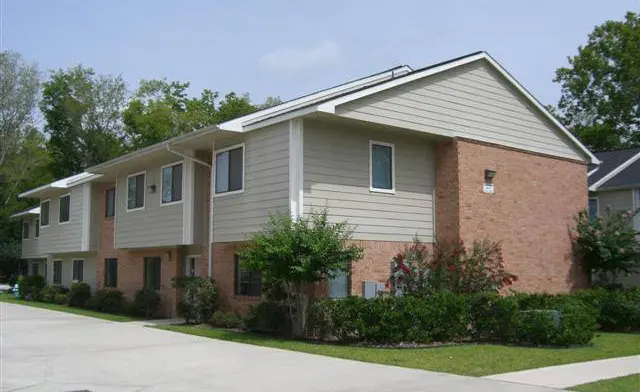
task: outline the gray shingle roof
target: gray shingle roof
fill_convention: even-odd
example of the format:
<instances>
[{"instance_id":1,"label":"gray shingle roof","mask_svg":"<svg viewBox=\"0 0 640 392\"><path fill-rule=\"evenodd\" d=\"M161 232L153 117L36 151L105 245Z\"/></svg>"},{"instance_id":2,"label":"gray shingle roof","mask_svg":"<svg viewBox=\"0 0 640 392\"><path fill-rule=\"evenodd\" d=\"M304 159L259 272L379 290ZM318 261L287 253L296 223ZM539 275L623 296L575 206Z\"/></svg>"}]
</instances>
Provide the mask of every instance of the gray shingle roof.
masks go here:
<instances>
[{"instance_id":1,"label":"gray shingle roof","mask_svg":"<svg viewBox=\"0 0 640 392\"><path fill-rule=\"evenodd\" d=\"M640 148L629 148L596 153L595 154L602 162L597 171L587 178L590 186L614 170L640 152ZM632 186L640 184L640 159L610 179L599 187L600 189L605 188ZM590 165L589 171L593 169Z\"/></svg>"}]
</instances>

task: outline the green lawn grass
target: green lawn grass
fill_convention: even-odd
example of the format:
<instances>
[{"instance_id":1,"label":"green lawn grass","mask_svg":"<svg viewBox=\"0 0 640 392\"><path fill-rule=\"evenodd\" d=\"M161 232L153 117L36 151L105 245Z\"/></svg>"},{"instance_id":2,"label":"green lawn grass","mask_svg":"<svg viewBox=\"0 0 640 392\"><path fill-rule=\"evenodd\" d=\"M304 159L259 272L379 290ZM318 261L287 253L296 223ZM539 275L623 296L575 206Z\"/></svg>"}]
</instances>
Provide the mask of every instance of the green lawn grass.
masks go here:
<instances>
[{"instance_id":1,"label":"green lawn grass","mask_svg":"<svg viewBox=\"0 0 640 392\"><path fill-rule=\"evenodd\" d=\"M602 333L597 335L590 346L571 348L534 348L485 344L469 344L417 349L391 349L356 347L288 340L253 334L227 331L201 326L177 326L159 326L155 328L211 338L303 352L347 359L472 376L482 376L555 365L640 354L640 335L615 333Z\"/></svg>"},{"instance_id":2,"label":"green lawn grass","mask_svg":"<svg viewBox=\"0 0 640 392\"><path fill-rule=\"evenodd\" d=\"M121 322L135 321L139 319L124 315L118 315L99 312L85 309L66 306L57 304L23 300L15 298L12 294L0 293L0 302L5 302L23 305L38 308L69 313L112 321Z\"/></svg>"},{"instance_id":3,"label":"green lawn grass","mask_svg":"<svg viewBox=\"0 0 640 392\"><path fill-rule=\"evenodd\" d=\"M592 383L579 385L571 388L573 390L583 392L636 392L640 391L640 374L635 374L633 375L600 381Z\"/></svg>"}]
</instances>

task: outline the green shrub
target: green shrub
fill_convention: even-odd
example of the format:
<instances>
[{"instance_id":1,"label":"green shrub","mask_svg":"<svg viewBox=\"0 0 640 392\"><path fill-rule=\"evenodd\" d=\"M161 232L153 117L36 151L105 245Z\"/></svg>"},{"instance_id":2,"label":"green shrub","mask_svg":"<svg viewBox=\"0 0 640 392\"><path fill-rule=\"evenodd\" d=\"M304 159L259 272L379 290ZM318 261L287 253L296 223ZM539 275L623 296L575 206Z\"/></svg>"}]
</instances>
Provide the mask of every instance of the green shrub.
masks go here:
<instances>
[{"instance_id":1,"label":"green shrub","mask_svg":"<svg viewBox=\"0 0 640 392\"><path fill-rule=\"evenodd\" d=\"M206 277L183 277L181 278L175 278L173 282L174 287L182 289L182 299L179 304L177 313L185 319L185 322L190 324L197 323L203 323L209 321L219 305L219 293L214 279Z\"/></svg>"},{"instance_id":2,"label":"green shrub","mask_svg":"<svg viewBox=\"0 0 640 392\"><path fill-rule=\"evenodd\" d=\"M133 303L130 310L134 315L147 318L151 318L156 316L160 308L161 303L161 299L159 294L155 290L145 289L141 289L136 292Z\"/></svg>"},{"instance_id":3,"label":"green shrub","mask_svg":"<svg viewBox=\"0 0 640 392\"><path fill-rule=\"evenodd\" d=\"M67 304L68 300L68 293L56 293L54 297L54 298L53 302L57 304L63 305Z\"/></svg>"},{"instance_id":4,"label":"green shrub","mask_svg":"<svg viewBox=\"0 0 640 392\"><path fill-rule=\"evenodd\" d=\"M42 289L41 295L42 301L52 303L57 302L56 299L57 294L66 294L70 291L66 287L59 285L49 285Z\"/></svg>"},{"instance_id":5,"label":"green shrub","mask_svg":"<svg viewBox=\"0 0 640 392\"><path fill-rule=\"evenodd\" d=\"M124 295L122 291L114 289L102 289L95 292L89 303L89 308L97 311L116 314L121 314L126 312L126 304Z\"/></svg>"},{"instance_id":6,"label":"green shrub","mask_svg":"<svg viewBox=\"0 0 640 392\"><path fill-rule=\"evenodd\" d=\"M17 283L19 288L19 292L20 298L30 300L36 300L38 301L42 299L42 291L46 285L46 281L44 277L39 275L35 275L33 276L19 276Z\"/></svg>"},{"instance_id":7,"label":"green shrub","mask_svg":"<svg viewBox=\"0 0 640 392\"><path fill-rule=\"evenodd\" d=\"M310 308L307 324L307 336L317 339L324 340L337 340L343 342L351 342L361 340L364 334L365 325L364 318L366 302L362 297L349 296L338 300L325 298L315 301Z\"/></svg>"},{"instance_id":8,"label":"green shrub","mask_svg":"<svg viewBox=\"0 0 640 392\"><path fill-rule=\"evenodd\" d=\"M600 298L600 305L598 321L602 330L609 331L623 331L636 330L640 329L640 288L612 291L607 293Z\"/></svg>"},{"instance_id":9,"label":"green shrub","mask_svg":"<svg viewBox=\"0 0 640 392\"><path fill-rule=\"evenodd\" d=\"M469 305L472 330L472 336L475 340L511 342L515 337L516 318L519 310L518 299L514 296L503 297L496 293L478 293L469 298Z\"/></svg>"},{"instance_id":10,"label":"green shrub","mask_svg":"<svg viewBox=\"0 0 640 392\"><path fill-rule=\"evenodd\" d=\"M560 330L560 311L544 309L542 310L527 310L519 311L517 315L516 334L517 342L524 344L543 345L550 345L556 340Z\"/></svg>"},{"instance_id":11,"label":"green shrub","mask_svg":"<svg viewBox=\"0 0 640 392\"><path fill-rule=\"evenodd\" d=\"M232 312L227 312L227 313L220 311L216 311L211 318L211 323L213 326L227 328L241 328L243 324L242 319L236 313Z\"/></svg>"},{"instance_id":12,"label":"green shrub","mask_svg":"<svg viewBox=\"0 0 640 392\"><path fill-rule=\"evenodd\" d=\"M83 282L77 282L72 284L69 290L68 297L68 305L75 307L87 307L88 304L91 297L91 288L87 283Z\"/></svg>"},{"instance_id":13,"label":"green shrub","mask_svg":"<svg viewBox=\"0 0 640 392\"><path fill-rule=\"evenodd\" d=\"M244 325L249 331L273 334L278 335L287 335L291 333L291 322L288 314L289 310L287 305L276 302L265 301L258 304L249 306L248 313L244 320Z\"/></svg>"}]
</instances>

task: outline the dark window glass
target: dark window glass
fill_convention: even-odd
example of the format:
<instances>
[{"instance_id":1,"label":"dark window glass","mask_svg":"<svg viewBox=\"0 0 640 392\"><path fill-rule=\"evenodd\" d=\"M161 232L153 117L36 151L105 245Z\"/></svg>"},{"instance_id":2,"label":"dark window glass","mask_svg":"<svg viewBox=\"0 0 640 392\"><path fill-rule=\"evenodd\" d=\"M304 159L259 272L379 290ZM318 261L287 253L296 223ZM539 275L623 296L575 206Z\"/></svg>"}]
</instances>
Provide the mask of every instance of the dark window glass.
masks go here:
<instances>
[{"instance_id":1,"label":"dark window glass","mask_svg":"<svg viewBox=\"0 0 640 392\"><path fill-rule=\"evenodd\" d=\"M591 219L597 218L598 214L598 199L594 198L590 198L588 208L589 206L588 212Z\"/></svg>"},{"instance_id":2,"label":"dark window glass","mask_svg":"<svg viewBox=\"0 0 640 392\"><path fill-rule=\"evenodd\" d=\"M51 202L47 201L41 204L41 209L40 218L41 226L48 226L49 224L49 213L50 203Z\"/></svg>"},{"instance_id":3,"label":"dark window glass","mask_svg":"<svg viewBox=\"0 0 640 392\"><path fill-rule=\"evenodd\" d=\"M144 288L152 290L160 290L161 280L161 259L158 257L144 257Z\"/></svg>"},{"instance_id":4,"label":"dark window glass","mask_svg":"<svg viewBox=\"0 0 640 392\"><path fill-rule=\"evenodd\" d=\"M83 262L82 258L77 260L73 260L72 262L73 266L72 279L74 281L79 281L79 282L83 281Z\"/></svg>"},{"instance_id":5,"label":"dark window glass","mask_svg":"<svg viewBox=\"0 0 640 392\"><path fill-rule=\"evenodd\" d=\"M61 197L60 196L59 203L60 203L59 208L59 223L69 222L70 218L70 195L66 195Z\"/></svg>"},{"instance_id":6,"label":"dark window glass","mask_svg":"<svg viewBox=\"0 0 640 392\"><path fill-rule=\"evenodd\" d=\"M243 190L243 147L239 147L234 149L218 153L216 156L216 174L215 193L222 193Z\"/></svg>"},{"instance_id":7,"label":"dark window glass","mask_svg":"<svg viewBox=\"0 0 640 392\"><path fill-rule=\"evenodd\" d=\"M239 256L235 255L235 295L256 296L256 297L261 295L261 273L258 271L249 271L241 267Z\"/></svg>"},{"instance_id":8,"label":"dark window glass","mask_svg":"<svg viewBox=\"0 0 640 392\"><path fill-rule=\"evenodd\" d=\"M144 207L144 197L145 179L145 175L146 174L142 173L128 178L128 182L127 205L128 209L135 209Z\"/></svg>"},{"instance_id":9,"label":"dark window glass","mask_svg":"<svg viewBox=\"0 0 640 392\"><path fill-rule=\"evenodd\" d=\"M117 274L118 268L117 266L118 262L117 258L105 258L104 275L104 287L117 287Z\"/></svg>"},{"instance_id":10,"label":"dark window glass","mask_svg":"<svg viewBox=\"0 0 640 392\"><path fill-rule=\"evenodd\" d=\"M35 238L37 238L39 237L40 229L40 219L36 219L35 222Z\"/></svg>"},{"instance_id":11,"label":"dark window glass","mask_svg":"<svg viewBox=\"0 0 640 392\"><path fill-rule=\"evenodd\" d=\"M29 223L27 222L23 222L23 231L22 236L23 234L23 239L28 239L29 237Z\"/></svg>"},{"instance_id":12,"label":"dark window glass","mask_svg":"<svg viewBox=\"0 0 640 392\"><path fill-rule=\"evenodd\" d=\"M113 217L115 214L115 188L110 188L105 191L105 198L106 202L105 209L105 217Z\"/></svg>"},{"instance_id":13,"label":"dark window glass","mask_svg":"<svg viewBox=\"0 0 640 392\"><path fill-rule=\"evenodd\" d=\"M377 189L393 190L393 165L392 158L393 160L392 148L391 146L372 144L371 158L372 178L371 177L372 182L371 187Z\"/></svg>"},{"instance_id":14,"label":"dark window glass","mask_svg":"<svg viewBox=\"0 0 640 392\"><path fill-rule=\"evenodd\" d=\"M164 167L162 170L162 203L167 203L176 202L182 200L182 170L183 166L181 163L176 165L168 167Z\"/></svg>"},{"instance_id":15,"label":"dark window glass","mask_svg":"<svg viewBox=\"0 0 640 392\"><path fill-rule=\"evenodd\" d=\"M57 260L53 262L53 283L56 284L62 284L62 262L61 260Z\"/></svg>"}]
</instances>

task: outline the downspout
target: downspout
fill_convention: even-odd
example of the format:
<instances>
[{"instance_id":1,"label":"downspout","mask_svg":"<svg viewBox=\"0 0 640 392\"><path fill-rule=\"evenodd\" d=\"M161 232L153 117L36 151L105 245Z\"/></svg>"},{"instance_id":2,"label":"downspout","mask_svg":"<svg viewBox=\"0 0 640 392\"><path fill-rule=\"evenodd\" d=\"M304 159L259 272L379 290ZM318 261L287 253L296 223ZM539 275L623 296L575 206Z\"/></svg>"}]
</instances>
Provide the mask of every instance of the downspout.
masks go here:
<instances>
[{"instance_id":1,"label":"downspout","mask_svg":"<svg viewBox=\"0 0 640 392\"><path fill-rule=\"evenodd\" d=\"M188 159L200 164L210 169L211 184L210 185L209 216L209 232L208 255L208 277L212 277L212 234L213 226L212 222L213 216L213 174L212 165L206 162L177 151L172 149L168 143L166 146L166 150L185 159ZM216 153L212 151L212 156Z\"/></svg>"}]
</instances>

